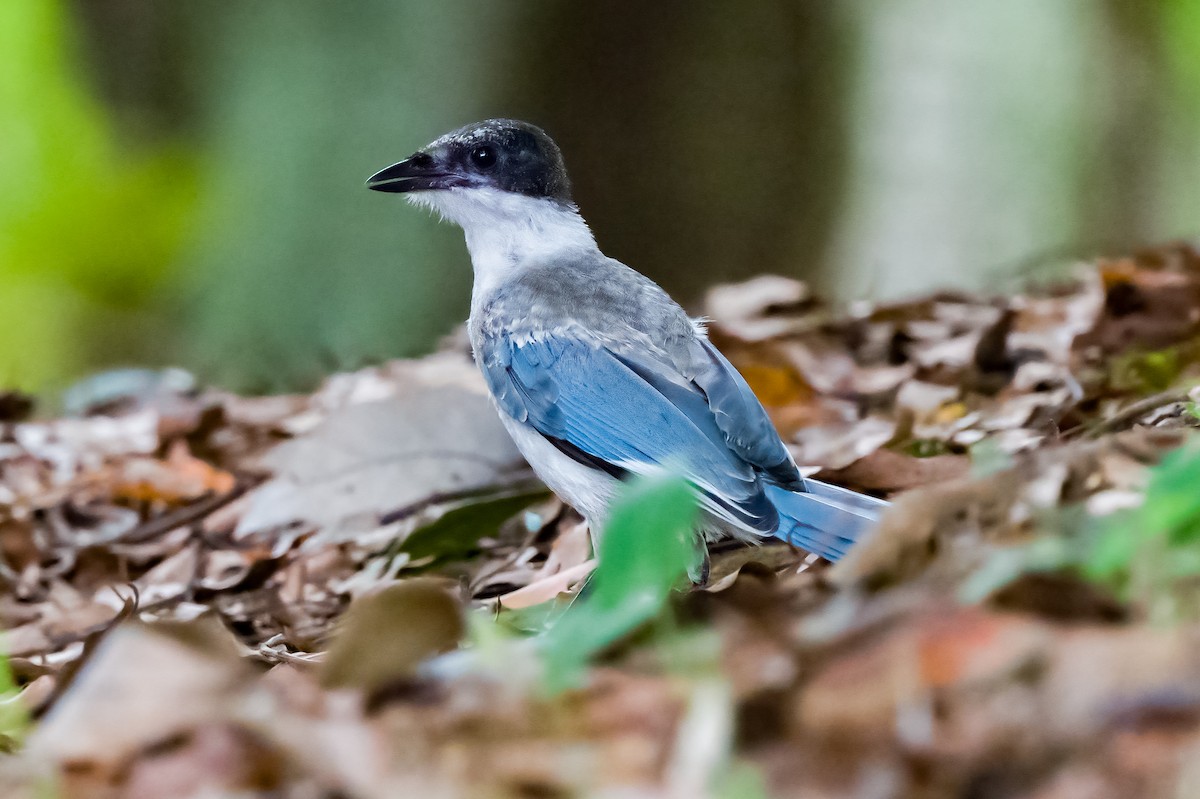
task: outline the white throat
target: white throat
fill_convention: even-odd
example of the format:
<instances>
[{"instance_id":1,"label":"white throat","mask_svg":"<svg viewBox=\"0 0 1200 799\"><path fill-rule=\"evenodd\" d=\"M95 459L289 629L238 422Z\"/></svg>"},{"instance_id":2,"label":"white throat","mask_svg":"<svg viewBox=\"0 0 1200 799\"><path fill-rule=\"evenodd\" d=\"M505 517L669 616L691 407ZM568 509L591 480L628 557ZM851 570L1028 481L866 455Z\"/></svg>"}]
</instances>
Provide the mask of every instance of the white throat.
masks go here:
<instances>
[{"instance_id":1,"label":"white throat","mask_svg":"<svg viewBox=\"0 0 1200 799\"><path fill-rule=\"evenodd\" d=\"M547 199L530 197L492 188L456 188L442 191L419 192L408 195L410 202L434 209L446 219L459 225L464 232L474 271L473 307L502 283L526 266L569 249L596 249L596 243L590 230L575 208Z\"/></svg>"}]
</instances>

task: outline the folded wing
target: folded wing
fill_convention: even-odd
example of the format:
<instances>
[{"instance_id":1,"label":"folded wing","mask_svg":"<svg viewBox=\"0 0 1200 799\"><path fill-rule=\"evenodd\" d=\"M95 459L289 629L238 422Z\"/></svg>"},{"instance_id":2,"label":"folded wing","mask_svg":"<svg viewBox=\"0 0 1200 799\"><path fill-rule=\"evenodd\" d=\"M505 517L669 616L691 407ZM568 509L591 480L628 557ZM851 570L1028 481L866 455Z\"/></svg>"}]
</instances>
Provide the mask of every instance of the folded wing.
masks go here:
<instances>
[{"instance_id":1,"label":"folded wing","mask_svg":"<svg viewBox=\"0 0 1200 799\"><path fill-rule=\"evenodd\" d=\"M618 476L627 473L644 473L663 467L679 471L700 490L702 502L711 513L747 531L771 535L778 526L778 514L763 490L757 465L745 459L758 445L748 437L735 445L728 434L745 400L725 384L730 378L720 374L721 363L702 370L698 377L723 392L720 407L715 411L698 381L685 376L665 360L642 353L619 352L601 343L565 336L553 336L519 341L504 335L486 338L479 356L486 377L502 411L529 425L574 459ZM786 459L786 453L772 427L762 436L776 443Z\"/></svg>"}]
</instances>

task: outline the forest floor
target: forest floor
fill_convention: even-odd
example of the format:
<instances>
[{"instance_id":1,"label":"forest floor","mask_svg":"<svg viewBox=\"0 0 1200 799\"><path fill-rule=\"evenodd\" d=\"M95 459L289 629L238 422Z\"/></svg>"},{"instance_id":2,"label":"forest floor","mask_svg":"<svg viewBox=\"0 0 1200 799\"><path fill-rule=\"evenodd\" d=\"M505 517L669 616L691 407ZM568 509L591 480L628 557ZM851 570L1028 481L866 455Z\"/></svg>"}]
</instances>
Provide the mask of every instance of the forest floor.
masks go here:
<instances>
[{"instance_id":1,"label":"forest floor","mask_svg":"<svg viewBox=\"0 0 1200 799\"><path fill-rule=\"evenodd\" d=\"M602 545L598 570L585 527L533 479L500 425L460 338L435 355L332 376L312 395L254 397L179 388L178 375L128 372L103 375L76 390L74 417L29 420L22 396L0 396L0 624L8 674L0 677L0 796L41 797L713 797L1080 799L1200 796L1200 452L1193 429L1200 425L1200 252L1177 245L1093 264L1015 297L948 293L834 314L797 282L773 277L712 289L706 307L712 338L745 375L809 474L894 501L875 531L833 566L782 544L714 547L707 584L693 587L684 576L693 553L676 533L692 501L668 480L632 488Z\"/></svg>"}]
</instances>

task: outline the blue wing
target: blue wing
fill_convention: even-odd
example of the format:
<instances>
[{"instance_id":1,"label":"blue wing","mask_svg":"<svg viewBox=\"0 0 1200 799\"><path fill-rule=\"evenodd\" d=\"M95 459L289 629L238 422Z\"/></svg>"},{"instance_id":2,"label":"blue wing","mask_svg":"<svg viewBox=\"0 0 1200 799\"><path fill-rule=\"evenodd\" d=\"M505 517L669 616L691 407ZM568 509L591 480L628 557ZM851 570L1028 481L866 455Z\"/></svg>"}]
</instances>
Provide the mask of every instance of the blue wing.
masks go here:
<instances>
[{"instance_id":1,"label":"blue wing","mask_svg":"<svg viewBox=\"0 0 1200 799\"><path fill-rule=\"evenodd\" d=\"M525 422L569 455L612 474L635 473L666 465L679 469L700 491L708 510L744 528L769 535L778 527L778 512L763 491L758 469L795 472L795 468L756 399L731 366L703 341L710 354L691 379L670 364L646 354L617 351L600 343L560 336L518 342L507 336L487 337L479 355L485 376L500 407L518 421Z\"/></svg>"},{"instance_id":2,"label":"blue wing","mask_svg":"<svg viewBox=\"0 0 1200 799\"><path fill-rule=\"evenodd\" d=\"M763 407L744 379L722 354L706 339L698 342L703 354L699 359L704 365L694 379L696 386L703 391L716 423L725 436L728 445L744 460L763 472L774 482L791 490L806 490L795 463Z\"/></svg>"}]
</instances>

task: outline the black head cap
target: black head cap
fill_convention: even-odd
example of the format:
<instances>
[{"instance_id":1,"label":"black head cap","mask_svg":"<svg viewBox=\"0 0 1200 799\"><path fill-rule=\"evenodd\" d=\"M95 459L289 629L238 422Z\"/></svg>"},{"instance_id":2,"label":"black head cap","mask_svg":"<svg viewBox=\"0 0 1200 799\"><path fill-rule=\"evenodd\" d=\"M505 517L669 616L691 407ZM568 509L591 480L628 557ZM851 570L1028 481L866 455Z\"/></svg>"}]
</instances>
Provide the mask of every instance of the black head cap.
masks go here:
<instances>
[{"instance_id":1,"label":"black head cap","mask_svg":"<svg viewBox=\"0 0 1200 799\"><path fill-rule=\"evenodd\" d=\"M461 187L493 187L505 191L567 203L571 202L570 184L559 147L542 129L530 124L512 119L492 119L469 125L442 136L406 160L385 169L370 178L367 185L372 189L397 192L423 191Z\"/></svg>"}]
</instances>

